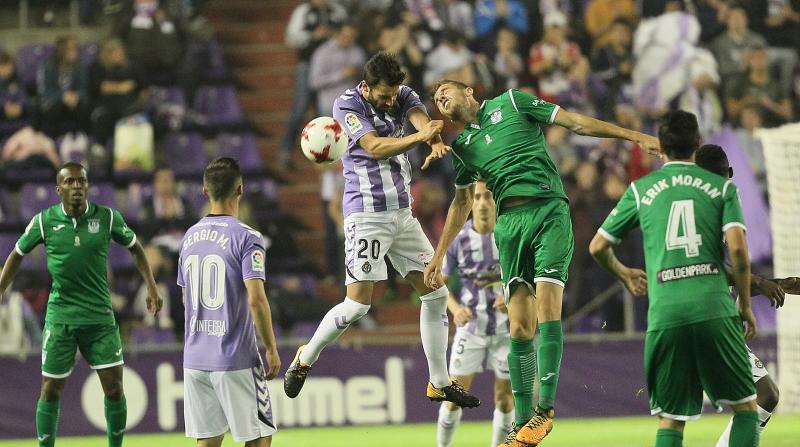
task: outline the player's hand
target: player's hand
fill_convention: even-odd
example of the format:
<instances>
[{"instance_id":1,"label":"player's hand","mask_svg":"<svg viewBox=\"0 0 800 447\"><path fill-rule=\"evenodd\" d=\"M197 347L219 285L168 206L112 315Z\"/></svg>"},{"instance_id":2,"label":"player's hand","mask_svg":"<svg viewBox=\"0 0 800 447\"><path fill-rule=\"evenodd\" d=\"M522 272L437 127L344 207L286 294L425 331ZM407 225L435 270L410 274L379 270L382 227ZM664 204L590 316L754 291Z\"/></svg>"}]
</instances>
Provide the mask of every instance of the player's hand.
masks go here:
<instances>
[{"instance_id":1,"label":"player's hand","mask_svg":"<svg viewBox=\"0 0 800 447\"><path fill-rule=\"evenodd\" d=\"M800 277L786 277L788 278L777 279L773 279L770 281L776 282L783 290L786 293L794 295L800 295Z\"/></svg>"},{"instance_id":2,"label":"player's hand","mask_svg":"<svg viewBox=\"0 0 800 447\"><path fill-rule=\"evenodd\" d=\"M633 268L627 268L623 273L622 277L620 278L628 291L635 296L642 296L646 294L647 290L647 279L646 272L642 270Z\"/></svg>"},{"instance_id":3,"label":"player's hand","mask_svg":"<svg viewBox=\"0 0 800 447\"><path fill-rule=\"evenodd\" d=\"M277 348L272 348L266 350L266 356L268 368L267 373L267 379L270 380L276 377L280 370L281 365L281 361L278 353Z\"/></svg>"},{"instance_id":4,"label":"player's hand","mask_svg":"<svg viewBox=\"0 0 800 447\"><path fill-rule=\"evenodd\" d=\"M661 149L660 144L658 139L652 136L646 134L640 133L639 137L635 142L644 150L649 154L659 156L661 155Z\"/></svg>"},{"instance_id":5,"label":"player's hand","mask_svg":"<svg viewBox=\"0 0 800 447\"><path fill-rule=\"evenodd\" d=\"M421 168L423 170L427 169L431 162L442 158L449 152L453 149L442 142L431 144L432 151L426 158Z\"/></svg>"},{"instance_id":6,"label":"player's hand","mask_svg":"<svg viewBox=\"0 0 800 447\"><path fill-rule=\"evenodd\" d=\"M463 326L473 319L473 315L471 310L465 306L461 306L458 311L454 312L453 319L455 324L460 327Z\"/></svg>"},{"instance_id":7,"label":"player's hand","mask_svg":"<svg viewBox=\"0 0 800 447\"><path fill-rule=\"evenodd\" d=\"M748 340L752 339L757 333L757 325L756 318L751 308L748 306L745 310L740 307L739 312L743 322L745 323L745 338Z\"/></svg>"},{"instance_id":8,"label":"player's hand","mask_svg":"<svg viewBox=\"0 0 800 447\"><path fill-rule=\"evenodd\" d=\"M156 288L148 288L148 295L146 300L147 310L155 316L156 316L161 309L163 305L163 300L160 296Z\"/></svg>"},{"instance_id":9,"label":"player's hand","mask_svg":"<svg viewBox=\"0 0 800 447\"><path fill-rule=\"evenodd\" d=\"M503 294L497 296L493 304L493 308L497 311L498 311L502 313L507 313L508 311L505 302L505 298Z\"/></svg>"},{"instance_id":10,"label":"player's hand","mask_svg":"<svg viewBox=\"0 0 800 447\"><path fill-rule=\"evenodd\" d=\"M440 288L444 286L444 282L441 270L442 262L434 259L426 265L423 274L423 279L425 284L430 288L435 290Z\"/></svg>"},{"instance_id":11,"label":"player's hand","mask_svg":"<svg viewBox=\"0 0 800 447\"><path fill-rule=\"evenodd\" d=\"M761 278L757 281L753 281L751 285L754 295L762 295L769 299L772 306L776 308L783 306L785 298L785 291L776 281L763 278Z\"/></svg>"},{"instance_id":12,"label":"player's hand","mask_svg":"<svg viewBox=\"0 0 800 447\"><path fill-rule=\"evenodd\" d=\"M444 124L443 120L430 120L420 129L418 130L418 134L421 141L429 142L435 137L439 135L443 128Z\"/></svg>"}]
</instances>

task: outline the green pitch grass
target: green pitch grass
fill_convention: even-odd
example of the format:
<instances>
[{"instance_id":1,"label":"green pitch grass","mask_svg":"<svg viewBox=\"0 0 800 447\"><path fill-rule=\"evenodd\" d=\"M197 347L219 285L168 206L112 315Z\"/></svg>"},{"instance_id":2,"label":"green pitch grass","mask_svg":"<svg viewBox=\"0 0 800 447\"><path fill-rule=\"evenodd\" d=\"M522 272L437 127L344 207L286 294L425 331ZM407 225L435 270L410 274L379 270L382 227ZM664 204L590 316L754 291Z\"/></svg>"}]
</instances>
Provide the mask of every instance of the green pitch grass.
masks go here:
<instances>
[{"instance_id":1,"label":"green pitch grass","mask_svg":"<svg viewBox=\"0 0 800 447\"><path fill-rule=\"evenodd\" d=\"M273 447L292 446L359 447L363 446L402 447L435 446L436 424L429 423L394 426L382 426L302 429L296 428L282 430L274 437ZM547 447L605 446L624 447L646 447L654 445L656 426L656 418L644 417L593 419L556 419L554 430L541 445ZM800 443L800 415L777 415L770 422L761 439L760 447L797 447ZM700 421L688 422L683 447L713 447L728 421L728 415L704 416ZM454 441L454 447L487 447L491 433L491 422L479 423L471 422L460 425ZM157 435L127 435L123 445L130 447L192 446L196 443L178 434ZM59 437L56 443L57 447L103 447L107 445L105 437ZM18 447L36 445L35 440L18 440L14 441L0 441L0 447ZM228 435L223 446L237 446Z\"/></svg>"}]
</instances>

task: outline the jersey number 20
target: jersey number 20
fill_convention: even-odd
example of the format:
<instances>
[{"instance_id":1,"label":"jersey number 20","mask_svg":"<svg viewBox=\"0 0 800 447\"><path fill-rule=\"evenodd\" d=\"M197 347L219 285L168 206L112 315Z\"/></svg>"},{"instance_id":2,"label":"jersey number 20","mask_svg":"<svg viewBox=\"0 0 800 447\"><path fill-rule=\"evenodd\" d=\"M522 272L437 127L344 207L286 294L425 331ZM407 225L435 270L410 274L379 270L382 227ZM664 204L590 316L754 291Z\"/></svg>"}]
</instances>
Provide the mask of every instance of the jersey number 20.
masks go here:
<instances>
[{"instance_id":1,"label":"jersey number 20","mask_svg":"<svg viewBox=\"0 0 800 447\"><path fill-rule=\"evenodd\" d=\"M694 257L700 255L699 246L702 245L702 237L697 233L695 221L694 203L693 200L680 200L672 202L668 220L665 240L667 250L685 249L685 253L687 257Z\"/></svg>"},{"instance_id":2,"label":"jersey number 20","mask_svg":"<svg viewBox=\"0 0 800 447\"><path fill-rule=\"evenodd\" d=\"M214 254L204 256L201 261L199 255L189 255L184 262L185 272L190 281L190 289L192 307L195 311L198 307L198 302L202 304L205 309L212 310L218 309L223 305L225 297L225 278L226 266L222 257Z\"/></svg>"}]
</instances>

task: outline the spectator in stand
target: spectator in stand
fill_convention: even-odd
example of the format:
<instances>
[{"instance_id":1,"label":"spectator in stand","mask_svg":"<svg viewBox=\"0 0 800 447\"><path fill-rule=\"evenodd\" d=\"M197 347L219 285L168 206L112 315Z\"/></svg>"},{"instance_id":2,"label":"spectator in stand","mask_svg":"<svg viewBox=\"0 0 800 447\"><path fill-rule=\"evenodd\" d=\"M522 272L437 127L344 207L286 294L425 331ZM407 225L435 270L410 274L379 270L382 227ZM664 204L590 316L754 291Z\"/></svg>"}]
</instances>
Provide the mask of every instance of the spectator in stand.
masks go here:
<instances>
[{"instance_id":1,"label":"spectator in stand","mask_svg":"<svg viewBox=\"0 0 800 447\"><path fill-rule=\"evenodd\" d=\"M56 150L54 141L43 133L36 130L30 126L26 126L14 133L4 144L2 150L2 157L3 167L5 171L24 171L27 169L39 167L58 169L61 165L61 160Z\"/></svg>"},{"instance_id":2,"label":"spectator in stand","mask_svg":"<svg viewBox=\"0 0 800 447\"><path fill-rule=\"evenodd\" d=\"M427 89L432 87L434 83L443 78L452 79L471 85L474 83L475 75L472 65L474 54L467 48L465 39L462 34L455 30L448 30L443 35L442 42L427 55L426 60L426 70L424 76L424 83Z\"/></svg>"},{"instance_id":3,"label":"spectator in stand","mask_svg":"<svg viewBox=\"0 0 800 447\"><path fill-rule=\"evenodd\" d=\"M616 19L611 27L609 43L594 51L591 60L591 65L593 73L598 79L604 82L606 89L605 99L601 108L601 117L610 118L615 105L619 103L624 95L626 90L630 90L631 84L631 74L635 64L632 51L632 31L629 23L623 19Z\"/></svg>"},{"instance_id":4,"label":"spectator in stand","mask_svg":"<svg viewBox=\"0 0 800 447\"><path fill-rule=\"evenodd\" d=\"M767 194L766 168L762 144L760 139L756 138L755 131L762 127L762 120L759 108L754 106L744 106L741 111L740 116L740 126L735 130L738 141L746 155L748 160L748 164L752 170L758 182L763 194Z\"/></svg>"},{"instance_id":5,"label":"spectator in stand","mask_svg":"<svg viewBox=\"0 0 800 447\"><path fill-rule=\"evenodd\" d=\"M746 11L741 5L735 4L728 8L726 19L727 31L712 42L711 49L719 65L719 73L725 85L723 87L727 88L729 81L745 73L746 59L746 54L751 47L757 46L765 46L766 42L763 37L748 29L748 19Z\"/></svg>"},{"instance_id":6,"label":"spectator in stand","mask_svg":"<svg viewBox=\"0 0 800 447\"><path fill-rule=\"evenodd\" d=\"M720 35L725 32L726 28L725 22L729 8L729 4L727 0L698 0L696 4L696 15L701 26L701 30L700 41L706 44L708 44Z\"/></svg>"},{"instance_id":7,"label":"spectator in stand","mask_svg":"<svg viewBox=\"0 0 800 447\"><path fill-rule=\"evenodd\" d=\"M476 37L475 41L477 50L485 54L493 54L491 46L494 44L497 31L503 27L508 27L519 35L527 35L529 28L527 8L521 0L477 0L475 4L475 27Z\"/></svg>"},{"instance_id":8,"label":"spectator in stand","mask_svg":"<svg viewBox=\"0 0 800 447\"><path fill-rule=\"evenodd\" d=\"M17 78L16 70L14 60L10 54L0 49L0 139L5 135L13 132L24 126L25 120L29 118L27 98L25 90Z\"/></svg>"},{"instance_id":9,"label":"spectator in stand","mask_svg":"<svg viewBox=\"0 0 800 447\"><path fill-rule=\"evenodd\" d=\"M702 49L698 49L689 67L689 82L687 88L678 100L677 108L693 113L697 117L700 133L703 139L709 139L719 131L722 125L723 109L721 102L716 92L720 80L715 59L709 51Z\"/></svg>"},{"instance_id":10,"label":"spectator in stand","mask_svg":"<svg viewBox=\"0 0 800 447\"><path fill-rule=\"evenodd\" d=\"M79 62L78 42L74 36L68 35L62 35L55 40L55 51L47 63L41 66L37 74L37 92L39 97L41 110L41 129L53 139L68 132L82 132L88 129L89 102L88 97L88 77L84 69Z\"/></svg>"},{"instance_id":11,"label":"spectator in stand","mask_svg":"<svg viewBox=\"0 0 800 447\"><path fill-rule=\"evenodd\" d=\"M422 227L423 231L432 244L438 243L444 226L446 216L444 207L447 196L443 187L437 182L430 179L423 178L415 181L411 188L412 198L412 211Z\"/></svg>"},{"instance_id":12,"label":"spectator in stand","mask_svg":"<svg viewBox=\"0 0 800 447\"><path fill-rule=\"evenodd\" d=\"M310 70L309 85L316 94L317 102L317 115L331 115L334 101L348 88L353 88L361 78L363 65L366 61L366 55L363 49L357 43L357 29L351 24L342 24L336 31L333 37L316 49L310 60Z\"/></svg>"},{"instance_id":13,"label":"spectator in stand","mask_svg":"<svg viewBox=\"0 0 800 447\"><path fill-rule=\"evenodd\" d=\"M588 63L577 45L567 39L567 17L558 10L547 14L544 19L545 30L543 40L531 46L528 62L529 73L538 80L538 96L546 101L557 103L559 95L569 92L571 80L579 71L587 69Z\"/></svg>"},{"instance_id":14,"label":"spectator in stand","mask_svg":"<svg viewBox=\"0 0 800 447\"><path fill-rule=\"evenodd\" d=\"M292 107L280 148L280 157L279 162L281 166L288 166L291 161L291 151L295 146L301 130L305 123L306 113L311 103L312 93L309 83L310 69L310 59L316 48L333 35L335 26L344 23L347 17L347 11L336 3L328 0L311 0L296 7L291 15L285 34L285 41L286 45L297 50L297 57L298 61L295 68L295 81Z\"/></svg>"},{"instance_id":15,"label":"spectator in stand","mask_svg":"<svg viewBox=\"0 0 800 447\"><path fill-rule=\"evenodd\" d=\"M153 181L153 197L143 208L140 220L142 228L140 232L146 240L152 240L159 236L170 238L177 237L179 242L185 229L189 227L195 216L188 201L178 194L174 174L170 168L160 167L155 171ZM164 246L172 246L165 242Z\"/></svg>"},{"instance_id":16,"label":"spectator in stand","mask_svg":"<svg viewBox=\"0 0 800 447\"><path fill-rule=\"evenodd\" d=\"M735 122L739 122L742 108L748 105L759 107L765 124L769 126L779 125L791 120L793 116L793 109L791 101L784 93L778 81L770 74L767 48L762 45L751 48L745 57L746 65L746 74L731 82L726 92L726 109L729 119Z\"/></svg>"},{"instance_id":17,"label":"spectator in stand","mask_svg":"<svg viewBox=\"0 0 800 447\"><path fill-rule=\"evenodd\" d=\"M496 45L497 49L492 66L497 77L500 90L515 89L521 85L521 79L524 74L525 64L522 58L518 53L518 39L514 31L506 27L502 27L497 32L497 41Z\"/></svg>"},{"instance_id":18,"label":"spectator in stand","mask_svg":"<svg viewBox=\"0 0 800 447\"><path fill-rule=\"evenodd\" d=\"M105 144L113 135L116 122L121 118L139 112L142 108L138 101L143 85L142 76L139 70L128 59L125 48L119 39L113 38L103 42L100 52L99 58L90 69L90 96L93 108L91 115L93 135L101 144Z\"/></svg>"},{"instance_id":19,"label":"spectator in stand","mask_svg":"<svg viewBox=\"0 0 800 447\"><path fill-rule=\"evenodd\" d=\"M586 29L591 37L593 48L601 48L611 42L613 38L614 28L615 24L621 20L632 22L636 21L636 8L633 0L590 0L585 10L584 16Z\"/></svg>"},{"instance_id":20,"label":"spectator in stand","mask_svg":"<svg viewBox=\"0 0 800 447\"><path fill-rule=\"evenodd\" d=\"M771 64L780 74L781 86L787 94L791 91L794 73L798 63L798 55L797 50L800 45L800 0L770 0L768 1L756 1L750 2L751 17L756 17L760 19L753 25L764 37L769 45L769 53Z\"/></svg>"},{"instance_id":21,"label":"spectator in stand","mask_svg":"<svg viewBox=\"0 0 800 447\"><path fill-rule=\"evenodd\" d=\"M418 22L420 22L425 29L437 35L448 29L456 29L463 33L467 40L472 40L475 36L475 27L473 13L470 4L462 0L405 0L405 5L409 13L413 14Z\"/></svg>"},{"instance_id":22,"label":"spectator in stand","mask_svg":"<svg viewBox=\"0 0 800 447\"><path fill-rule=\"evenodd\" d=\"M422 81L425 65L425 56L414 39L410 25L406 22L401 20L396 20L394 24L390 19L381 30L378 39L379 51L384 51L396 55L402 67L408 78L406 84L416 91L423 91Z\"/></svg>"}]
</instances>

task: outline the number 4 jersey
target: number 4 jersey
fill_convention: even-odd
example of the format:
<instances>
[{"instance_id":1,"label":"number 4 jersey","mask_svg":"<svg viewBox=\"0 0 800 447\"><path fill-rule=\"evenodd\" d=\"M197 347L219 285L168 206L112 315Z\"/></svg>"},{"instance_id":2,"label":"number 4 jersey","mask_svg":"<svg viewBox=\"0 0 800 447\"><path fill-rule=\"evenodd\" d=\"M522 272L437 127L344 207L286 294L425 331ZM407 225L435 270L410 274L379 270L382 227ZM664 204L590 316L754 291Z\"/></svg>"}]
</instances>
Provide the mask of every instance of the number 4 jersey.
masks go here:
<instances>
[{"instance_id":1,"label":"number 4 jersey","mask_svg":"<svg viewBox=\"0 0 800 447\"><path fill-rule=\"evenodd\" d=\"M617 243L632 229L638 225L642 228L649 294L648 331L659 330L737 314L724 269L724 231L734 226L745 227L736 186L729 180L686 162L669 162L661 169L633 182L597 232L613 243Z\"/></svg>"},{"instance_id":2,"label":"number 4 jersey","mask_svg":"<svg viewBox=\"0 0 800 447\"><path fill-rule=\"evenodd\" d=\"M238 370L261 365L257 346L255 330L249 307L245 281L252 279L265 280L265 250L262 235L230 215L207 215L188 230L184 236L180 252L177 284L184 288L185 326L184 367L206 371Z\"/></svg>"}]
</instances>

